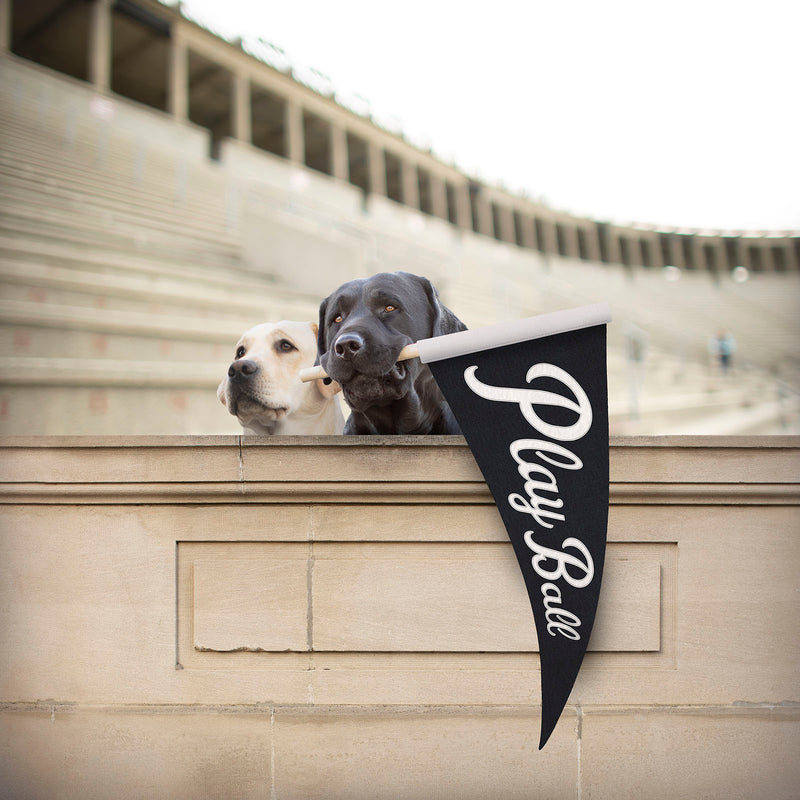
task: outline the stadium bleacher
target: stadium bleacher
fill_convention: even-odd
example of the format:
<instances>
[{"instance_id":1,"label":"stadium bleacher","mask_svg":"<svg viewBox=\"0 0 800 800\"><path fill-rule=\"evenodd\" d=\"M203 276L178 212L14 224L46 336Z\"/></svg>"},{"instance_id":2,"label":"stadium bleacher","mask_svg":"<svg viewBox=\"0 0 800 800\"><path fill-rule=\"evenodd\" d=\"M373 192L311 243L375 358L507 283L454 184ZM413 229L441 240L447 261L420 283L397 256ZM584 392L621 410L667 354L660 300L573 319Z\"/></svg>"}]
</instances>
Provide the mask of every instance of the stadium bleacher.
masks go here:
<instances>
[{"instance_id":1,"label":"stadium bleacher","mask_svg":"<svg viewBox=\"0 0 800 800\"><path fill-rule=\"evenodd\" d=\"M364 197L358 188L231 139L223 141L219 162L208 158L208 132L118 97L99 97L85 84L14 57L0 58L0 361L0 428L4 434L237 433L240 428L216 400L215 390L241 331L265 319L316 319L319 300L346 279L399 268L431 277L445 301L471 327L607 299L615 316L609 331L609 379L612 434L782 433L798 431L800 275L762 272L741 284L709 272L684 270L679 281L666 282L661 270L589 262L546 255L465 231L376 195ZM730 330L738 341L733 375L720 375L707 346L719 328ZM641 363L628 358L631 331L643 345Z\"/></svg>"}]
</instances>

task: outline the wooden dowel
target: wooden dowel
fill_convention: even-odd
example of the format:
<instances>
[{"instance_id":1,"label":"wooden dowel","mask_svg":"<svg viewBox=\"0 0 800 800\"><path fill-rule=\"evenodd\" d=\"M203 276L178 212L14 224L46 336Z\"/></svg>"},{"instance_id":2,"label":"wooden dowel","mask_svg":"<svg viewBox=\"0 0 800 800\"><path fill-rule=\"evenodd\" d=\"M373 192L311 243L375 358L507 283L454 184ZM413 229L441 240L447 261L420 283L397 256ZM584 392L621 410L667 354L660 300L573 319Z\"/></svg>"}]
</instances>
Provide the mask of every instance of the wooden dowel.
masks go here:
<instances>
[{"instance_id":1,"label":"wooden dowel","mask_svg":"<svg viewBox=\"0 0 800 800\"><path fill-rule=\"evenodd\" d=\"M302 382L308 382L317 379L328 377L321 364L311 367L300 370L299 377ZM397 361L401 361L418 357L419 353L417 343L412 343L403 347L398 356Z\"/></svg>"}]
</instances>

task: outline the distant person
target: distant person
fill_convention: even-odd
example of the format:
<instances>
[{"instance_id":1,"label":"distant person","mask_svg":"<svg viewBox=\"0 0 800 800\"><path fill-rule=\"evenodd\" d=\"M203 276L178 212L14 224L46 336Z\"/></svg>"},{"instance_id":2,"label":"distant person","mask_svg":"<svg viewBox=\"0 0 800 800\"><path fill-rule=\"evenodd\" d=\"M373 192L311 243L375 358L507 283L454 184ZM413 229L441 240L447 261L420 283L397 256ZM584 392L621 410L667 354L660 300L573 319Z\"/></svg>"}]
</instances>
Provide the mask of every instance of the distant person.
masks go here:
<instances>
[{"instance_id":1,"label":"distant person","mask_svg":"<svg viewBox=\"0 0 800 800\"><path fill-rule=\"evenodd\" d=\"M644 383L648 338L644 330L632 323L626 322L624 329L625 334L630 410L631 419L639 419L640 412L639 408L641 395Z\"/></svg>"},{"instance_id":2,"label":"distant person","mask_svg":"<svg viewBox=\"0 0 800 800\"><path fill-rule=\"evenodd\" d=\"M728 332L724 330L720 330L712 340L711 345L712 352L716 357L723 375L727 375L731 369L733 356L736 349L735 341L732 335Z\"/></svg>"}]
</instances>

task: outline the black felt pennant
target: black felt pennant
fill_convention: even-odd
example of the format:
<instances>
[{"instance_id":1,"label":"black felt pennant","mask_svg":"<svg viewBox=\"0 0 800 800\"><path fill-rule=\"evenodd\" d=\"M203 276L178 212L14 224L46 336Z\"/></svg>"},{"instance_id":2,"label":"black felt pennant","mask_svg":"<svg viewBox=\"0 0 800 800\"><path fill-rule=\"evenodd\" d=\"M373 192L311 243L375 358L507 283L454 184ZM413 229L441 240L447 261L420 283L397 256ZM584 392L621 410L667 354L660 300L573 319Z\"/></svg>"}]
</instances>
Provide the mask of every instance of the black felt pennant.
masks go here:
<instances>
[{"instance_id":1,"label":"black felt pennant","mask_svg":"<svg viewBox=\"0 0 800 800\"><path fill-rule=\"evenodd\" d=\"M453 411L496 502L517 557L532 606L540 649L542 704L540 749L546 744L566 704L581 665L593 625L600 591L606 543L609 479L606 356L606 325L593 326L428 363Z\"/></svg>"}]
</instances>

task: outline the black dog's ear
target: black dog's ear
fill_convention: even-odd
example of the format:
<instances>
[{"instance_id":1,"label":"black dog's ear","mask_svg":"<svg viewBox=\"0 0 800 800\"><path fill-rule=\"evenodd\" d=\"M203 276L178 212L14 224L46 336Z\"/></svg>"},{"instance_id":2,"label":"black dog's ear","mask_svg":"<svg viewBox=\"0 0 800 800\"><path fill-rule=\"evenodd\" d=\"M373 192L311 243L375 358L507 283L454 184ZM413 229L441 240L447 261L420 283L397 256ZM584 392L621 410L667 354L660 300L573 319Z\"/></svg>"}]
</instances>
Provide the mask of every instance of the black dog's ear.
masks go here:
<instances>
[{"instance_id":1,"label":"black dog's ear","mask_svg":"<svg viewBox=\"0 0 800 800\"><path fill-rule=\"evenodd\" d=\"M431 337L435 337L466 330L467 326L450 310L441 303L436 289L427 278L421 277L419 279L428 297L430 309L432 314Z\"/></svg>"},{"instance_id":2,"label":"black dog's ear","mask_svg":"<svg viewBox=\"0 0 800 800\"><path fill-rule=\"evenodd\" d=\"M319 320L317 334L317 360L316 362L318 365L320 356L327 351L325 318L326 316L329 298L325 298L321 303L319 309Z\"/></svg>"},{"instance_id":3,"label":"black dog's ear","mask_svg":"<svg viewBox=\"0 0 800 800\"><path fill-rule=\"evenodd\" d=\"M317 333L317 355L315 361L315 366L321 363L321 356L327 352L326 331L326 324L325 320L329 298L325 298L321 303L319 309L319 321ZM332 379L327 377L322 380L326 386L332 383Z\"/></svg>"}]
</instances>

